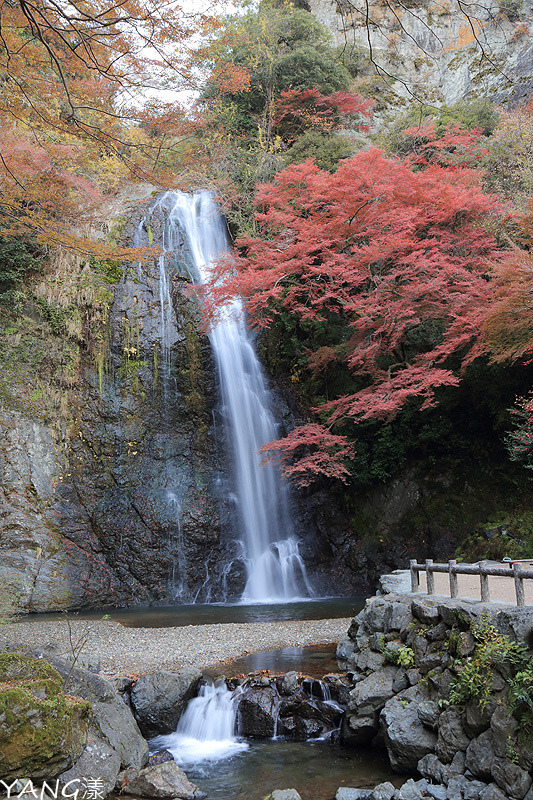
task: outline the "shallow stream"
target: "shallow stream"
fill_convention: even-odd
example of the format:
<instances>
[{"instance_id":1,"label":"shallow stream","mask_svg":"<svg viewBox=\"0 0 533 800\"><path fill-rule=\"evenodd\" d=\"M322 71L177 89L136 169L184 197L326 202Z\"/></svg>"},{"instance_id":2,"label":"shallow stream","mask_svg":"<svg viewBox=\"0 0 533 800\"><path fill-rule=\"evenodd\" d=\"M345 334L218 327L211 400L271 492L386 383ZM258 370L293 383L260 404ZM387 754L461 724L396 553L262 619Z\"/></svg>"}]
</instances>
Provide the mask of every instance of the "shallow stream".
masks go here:
<instances>
[{"instance_id":1,"label":"shallow stream","mask_svg":"<svg viewBox=\"0 0 533 800\"><path fill-rule=\"evenodd\" d=\"M399 787L405 781L405 777L392 774L386 758L383 754L369 749L349 749L323 741L296 742L276 740L249 742L249 749L223 760L183 765L189 778L207 793L209 800L261 800L275 789L294 788L299 792L303 800L333 800L338 787L370 788L381 782L389 780Z\"/></svg>"}]
</instances>

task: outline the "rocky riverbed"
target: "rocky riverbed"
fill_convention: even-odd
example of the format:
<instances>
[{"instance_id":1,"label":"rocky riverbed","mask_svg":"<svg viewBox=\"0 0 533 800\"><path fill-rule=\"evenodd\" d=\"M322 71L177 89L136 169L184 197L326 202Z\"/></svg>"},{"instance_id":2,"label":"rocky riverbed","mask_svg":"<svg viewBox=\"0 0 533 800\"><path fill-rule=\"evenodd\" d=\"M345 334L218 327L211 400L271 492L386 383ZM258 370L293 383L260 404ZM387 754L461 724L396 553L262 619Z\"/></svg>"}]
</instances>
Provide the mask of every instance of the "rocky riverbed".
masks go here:
<instances>
[{"instance_id":1,"label":"rocky riverbed","mask_svg":"<svg viewBox=\"0 0 533 800\"><path fill-rule=\"evenodd\" d=\"M148 761L147 737L173 732L189 699L196 695L202 676L198 667L228 659L252 650L339 640L337 654L344 669L318 682L293 672L278 676L262 672L227 680L228 688L240 686L242 706L237 716L240 733L258 740L277 733L296 740L330 733L348 747L367 745L387 753L393 771L406 776L401 786L387 782L373 788L339 787L334 800L533 800L533 610L396 591L369 599L364 609L352 620L337 620L192 626L176 629L131 629L107 620L12 624L2 627L0 647L0 779L56 779L63 785L98 775L102 794L120 790L135 796L199 800L203 795L166 752ZM301 800L296 789L274 790L270 800ZM106 674L97 674L102 663Z\"/></svg>"},{"instance_id":2,"label":"rocky riverbed","mask_svg":"<svg viewBox=\"0 0 533 800\"><path fill-rule=\"evenodd\" d=\"M294 647L337 642L344 636L351 620L346 618L342 619L248 623L213 624L170 628L130 628L109 620L86 621L66 619L55 621L23 621L0 626L0 646L9 641L32 647L43 647L54 642L56 656L68 656L74 648L90 653L94 659L99 661L103 672L110 675L138 674L152 670L178 670L185 667L202 668L242 656L255 651L286 647Z\"/></svg>"}]
</instances>

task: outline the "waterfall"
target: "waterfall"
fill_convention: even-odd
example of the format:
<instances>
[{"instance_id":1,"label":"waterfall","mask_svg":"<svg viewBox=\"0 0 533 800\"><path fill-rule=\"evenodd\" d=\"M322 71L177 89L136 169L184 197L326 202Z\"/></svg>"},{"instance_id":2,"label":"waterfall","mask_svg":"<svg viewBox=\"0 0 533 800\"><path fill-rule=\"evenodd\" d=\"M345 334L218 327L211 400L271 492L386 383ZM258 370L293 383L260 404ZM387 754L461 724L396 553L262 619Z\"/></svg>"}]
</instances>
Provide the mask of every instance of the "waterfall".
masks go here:
<instances>
[{"instance_id":1,"label":"waterfall","mask_svg":"<svg viewBox=\"0 0 533 800\"><path fill-rule=\"evenodd\" d=\"M232 443L236 481L236 501L240 523L240 539L247 571L247 579L242 600L248 602L274 602L292 600L313 595L299 551L290 516L288 491L278 468L272 465L261 465L257 450L265 443L279 437L271 409L271 393L254 349L252 337L244 322L242 304L237 299L224 311L220 321L209 334L217 366L225 419ZM187 237L192 260L191 279L199 284L209 279L214 259L229 249L225 223L211 194L205 190L192 195L176 192L166 192L154 205L166 211L168 220L163 242L166 253L175 253L182 233ZM164 282L168 283L164 267Z\"/></svg>"},{"instance_id":2,"label":"waterfall","mask_svg":"<svg viewBox=\"0 0 533 800\"><path fill-rule=\"evenodd\" d=\"M190 701L178 724L177 731L171 734L154 738L150 743L152 752L165 749L172 754L176 762L181 765L196 763L205 759L222 759L249 748L247 744L237 739L234 734L238 701L242 692L239 686L233 693L228 689L223 679L213 683L209 681L201 687L198 696Z\"/></svg>"}]
</instances>

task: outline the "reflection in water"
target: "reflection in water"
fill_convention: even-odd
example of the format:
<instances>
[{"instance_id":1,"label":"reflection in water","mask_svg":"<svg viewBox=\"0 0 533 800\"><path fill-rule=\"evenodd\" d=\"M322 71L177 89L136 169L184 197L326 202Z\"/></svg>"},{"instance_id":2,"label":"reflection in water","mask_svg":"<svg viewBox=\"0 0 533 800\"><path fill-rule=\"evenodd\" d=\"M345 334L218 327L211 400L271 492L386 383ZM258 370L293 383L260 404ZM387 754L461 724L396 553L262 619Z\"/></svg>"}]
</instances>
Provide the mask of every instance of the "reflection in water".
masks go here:
<instances>
[{"instance_id":1,"label":"reflection in water","mask_svg":"<svg viewBox=\"0 0 533 800\"><path fill-rule=\"evenodd\" d=\"M317 678L322 678L326 673L339 671L338 663L335 657L336 644L304 647L290 647L253 653L241 658L226 662L222 665L215 665L204 670L204 674L211 678L215 678L222 674L230 677L241 674L247 674L263 670L267 670L275 674L287 672L293 670Z\"/></svg>"}]
</instances>

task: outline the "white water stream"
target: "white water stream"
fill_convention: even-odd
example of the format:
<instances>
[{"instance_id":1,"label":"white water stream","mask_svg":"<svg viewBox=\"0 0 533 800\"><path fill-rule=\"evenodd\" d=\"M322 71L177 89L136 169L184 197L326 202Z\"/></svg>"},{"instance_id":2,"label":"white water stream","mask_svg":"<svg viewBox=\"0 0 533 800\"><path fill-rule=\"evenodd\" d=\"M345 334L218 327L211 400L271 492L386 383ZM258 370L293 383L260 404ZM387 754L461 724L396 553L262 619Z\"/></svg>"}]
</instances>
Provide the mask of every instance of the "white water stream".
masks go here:
<instances>
[{"instance_id":1,"label":"white water stream","mask_svg":"<svg viewBox=\"0 0 533 800\"><path fill-rule=\"evenodd\" d=\"M222 396L224 417L229 428L233 449L237 501L240 523L240 536L247 572L247 580L242 599L246 602L278 602L313 596L313 590L308 580L291 521L287 488L277 467L260 464L259 447L279 435L271 410L270 391L254 348L251 335L244 322L242 304L237 299L224 312L220 321L209 335L217 365ZM225 223L210 192L201 191L192 195L179 192L166 192L153 207L164 209L167 217L163 240L164 253L177 253L182 235L186 236L193 262L191 278L194 282L203 283L209 279L214 260L229 249ZM166 311L170 306L169 283L164 256L160 256L161 332L164 347L168 329Z\"/></svg>"},{"instance_id":2,"label":"white water stream","mask_svg":"<svg viewBox=\"0 0 533 800\"><path fill-rule=\"evenodd\" d=\"M198 696L190 701L178 724L176 732L154 738L150 743L152 751L167 750L172 754L176 762L181 765L196 764L204 760L217 760L226 758L247 749L249 745L235 737L235 726L237 706L241 692L240 687L231 693L222 679L215 683L208 682L200 688Z\"/></svg>"}]
</instances>

